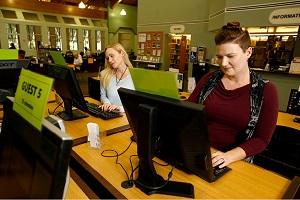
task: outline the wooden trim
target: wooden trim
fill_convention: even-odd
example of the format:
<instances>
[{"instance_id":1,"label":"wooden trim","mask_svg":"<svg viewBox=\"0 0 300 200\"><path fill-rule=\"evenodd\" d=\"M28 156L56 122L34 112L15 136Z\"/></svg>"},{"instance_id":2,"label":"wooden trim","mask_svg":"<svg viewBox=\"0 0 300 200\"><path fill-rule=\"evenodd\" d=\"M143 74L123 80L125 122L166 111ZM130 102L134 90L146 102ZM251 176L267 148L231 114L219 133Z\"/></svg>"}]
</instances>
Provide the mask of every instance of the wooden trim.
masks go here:
<instances>
[{"instance_id":1,"label":"wooden trim","mask_svg":"<svg viewBox=\"0 0 300 200\"><path fill-rule=\"evenodd\" d=\"M107 19L108 17L107 11L103 11L94 9L81 9L75 6L63 5L64 4L52 3L42 2L31 0L7 0L3 1L0 1L0 7L6 7L22 9L26 10L30 10L39 12L54 13L66 15L77 16L100 19Z\"/></svg>"},{"instance_id":2,"label":"wooden trim","mask_svg":"<svg viewBox=\"0 0 300 200\"><path fill-rule=\"evenodd\" d=\"M300 194L300 178L299 176L295 176L289 186L282 198L283 199L298 199Z\"/></svg>"}]
</instances>

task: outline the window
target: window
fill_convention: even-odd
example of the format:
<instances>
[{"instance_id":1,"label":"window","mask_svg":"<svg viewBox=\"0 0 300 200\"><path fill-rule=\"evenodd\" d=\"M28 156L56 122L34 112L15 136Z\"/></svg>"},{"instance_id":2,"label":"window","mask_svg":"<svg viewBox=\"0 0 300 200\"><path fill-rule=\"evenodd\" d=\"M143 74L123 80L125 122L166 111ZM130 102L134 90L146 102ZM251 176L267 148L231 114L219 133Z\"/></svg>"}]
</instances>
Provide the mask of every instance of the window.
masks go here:
<instances>
[{"instance_id":1,"label":"window","mask_svg":"<svg viewBox=\"0 0 300 200\"><path fill-rule=\"evenodd\" d=\"M21 48L20 45L20 29L18 24L6 24L6 26L8 37L8 44L14 43L12 44L14 44L16 48Z\"/></svg>"},{"instance_id":2,"label":"window","mask_svg":"<svg viewBox=\"0 0 300 200\"><path fill-rule=\"evenodd\" d=\"M96 37L96 49L97 51L101 51L102 49L102 43L103 45L102 41L104 41L104 36L103 32L99 31L101 30L96 30L96 35L95 33Z\"/></svg>"},{"instance_id":3,"label":"window","mask_svg":"<svg viewBox=\"0 0 300 200\"><path fill-rule=\"evenodd\" d=\"M1 9L1 12L4 18L18 19L17 18L16 12L11 10L7 10Z\"/></svg>"},{"instance_id":4,"label":"window","mask_svg":"<svg viewBox=\"0 0 300 200\"><path fill-rule=\"evenodd\" d=\"M83 37L84 45L84 49L86 46L89 50L90 48L90 39L91 31L89 30L85 30L84 28L83 33Z\"/></svg>"},{"instance_id":5,"label":"window","mask_svg":"<svg viewBox=\"0 0 300 200\"><path fill-rule=\"evenodd\" d=\"M31 25L27 25L27 32L28 44L28 48L31 49L36 49L36 48L38 45L38 40L40 43L41 39L41 27L39 26Z\"/></svg>"},{"instance_id":6,"label":"window","mask_svg":"<svg viewBox=\"0 0 300 200\"><path fill-rule=\"evenodd\" d=\"M62 49L62 41L61 32L61 28L57 27L49 27L48 30L48 42L52 48L57 48Z\"/></svg>"},{"instance_id":7,"label":"window","mask_svg":"<svg viewBox=\"0 0 300 200\"><path fill-rule=\"evenodd\" d=\"M69 45L66 47L70 50L78 50L78 42L77 31L78 33L77 29L67 28L67 34L66 32L68 41L67 45Z\"/></svg>"},{"instance_id":8,"label":"window","mask_svg":"<svg viewBox=\"0 0 300 200\"><path fill-rule=\"evenodd\" d=\"M44 15L44 18L46 22L53 22L58 23L59 22L56 16L48 15Z\"/></svg>"},{"instance_id":9,"label":"window","mask_svg":"<svg viewBox=\"0 0 300 200\"><path fill-rule=\"evenodd\" d=\"M30 20L39 21L38 15L34 13L24 12L22 12L25 20Z\"/></svg>"},{"instance_id":10,"label":"window","mask_svg":"<svg viewBox=\"0 0 300 200\"><path fill-rule=\"evenodd\" d=\"M84 25L90 26L89 25L89 23L87 19L79 19L81 24Z\"/></svg>"}]
</instances>

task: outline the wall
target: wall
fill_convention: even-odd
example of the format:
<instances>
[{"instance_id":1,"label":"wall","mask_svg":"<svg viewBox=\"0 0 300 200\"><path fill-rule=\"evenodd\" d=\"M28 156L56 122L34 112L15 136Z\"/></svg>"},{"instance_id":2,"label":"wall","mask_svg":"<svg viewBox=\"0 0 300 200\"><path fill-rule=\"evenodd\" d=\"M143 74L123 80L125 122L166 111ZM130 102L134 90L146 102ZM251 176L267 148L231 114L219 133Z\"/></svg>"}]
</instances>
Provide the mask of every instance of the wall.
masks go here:
<instances>
[{"instance_id":1,"label":"wall","mask_svg":"<svg viewBox=\"0 0 300 200\"><path fill-rule=\"evenodd\" d=\"M180 0L144 0L139 2L138 7L138 23L137 28L138 32L151 31L162 31L164 34L163 42L164 46L164 49L162 53L163 58L164 58L162 66L163 70L169 68L163 64L166 63L166 51L167 45L166 36L170 31L170 26L176 24L181 24L185 26L184 34L192 34L191 42L191 46L205 46L209 49L211 48L211 44L210 40L212 39L213 35L207 31L208 23L208 0L186 0L183 2Z\"/></svg>"},{"instance_id":2,"label":"wall","mask_svg":"<svg viewBox=\"0 0 300 200\"><path fill-rule=\"evenodd\" d=\"M131 35L131 41L132 39L131 48L129 49L133 49L134 52L136 52L136 44L135 46L137 39L137 7L127 5L119 4L113 8L108 8L108 23L109 37L109 41L110 45L112 43L121 42L119 37L120 33L124 33L130 35ZM126 16L121 16L120 13L121 9L125 9L126 13L127 13Z\"/></svg>"},{"instance_id":3,"label":"wall","mask_svg":"<svg viewBox=\"0 0 300 200\"><path fill-rule=\"evenodd\" d=\"M287 75L283 74L261 73L263 77L264 78L271 81L276 87L279 95L279 108L280 110L285 112L287 108L289 98L290 90L291 89L298 89L298 88L300 85L300 76Z\"/></svg>"}]
</instances>

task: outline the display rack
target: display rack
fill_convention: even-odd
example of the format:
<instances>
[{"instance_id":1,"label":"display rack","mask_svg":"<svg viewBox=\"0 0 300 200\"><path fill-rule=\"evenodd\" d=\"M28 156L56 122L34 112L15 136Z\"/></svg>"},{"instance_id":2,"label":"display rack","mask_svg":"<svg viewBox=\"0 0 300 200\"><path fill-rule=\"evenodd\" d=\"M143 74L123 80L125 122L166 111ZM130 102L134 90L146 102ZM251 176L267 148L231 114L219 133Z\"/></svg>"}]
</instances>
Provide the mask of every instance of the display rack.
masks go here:
<instances>
[{"instance_id":1,"label":"display rack","mask_svg":"<svg viewBox=\"0 0 300 200\"><path fill-rule=\"evenodd\" d=\"M137 67L152 68L159 69L161 64L162 57L162 53L163 45L162 47L163 37L163 32L142 32L138 33L138 44L137 59L135 60L134 61Z\"/></svg>"},{"instance_id":2,"label":"display rack","mask_svg":"<svg viewBox=\"0 0 300 200\"><path fill-rule=\"evenodd\" d=\"M183 73L188 70L189 51L190 45L190 38L184 35L169 35L169 67L179 69L179 73Z\"/></svg>"}]
</instances>

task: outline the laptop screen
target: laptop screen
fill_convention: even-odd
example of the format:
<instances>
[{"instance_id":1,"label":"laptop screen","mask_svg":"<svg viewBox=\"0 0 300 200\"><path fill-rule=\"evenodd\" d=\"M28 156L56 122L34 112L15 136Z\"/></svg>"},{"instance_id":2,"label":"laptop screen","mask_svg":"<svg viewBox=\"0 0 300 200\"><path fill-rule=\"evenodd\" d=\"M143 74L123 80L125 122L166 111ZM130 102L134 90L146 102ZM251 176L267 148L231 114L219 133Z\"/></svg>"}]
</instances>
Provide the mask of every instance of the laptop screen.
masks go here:
<instances>
[{"instance_id":1,"label":"laptop screen","mask_svg":"<svg viewBox=\"0 0 300 200\"><path fill-rule=\"evenodd\" d=\"M152 94L166 97L174 99L179 99L179 93L177 87L177 74L172 72L164 71L160 71L147 69L135 68L129 68L131 75L135 88L136 91L144 92Z\"/></svg>"}]
</instances>

